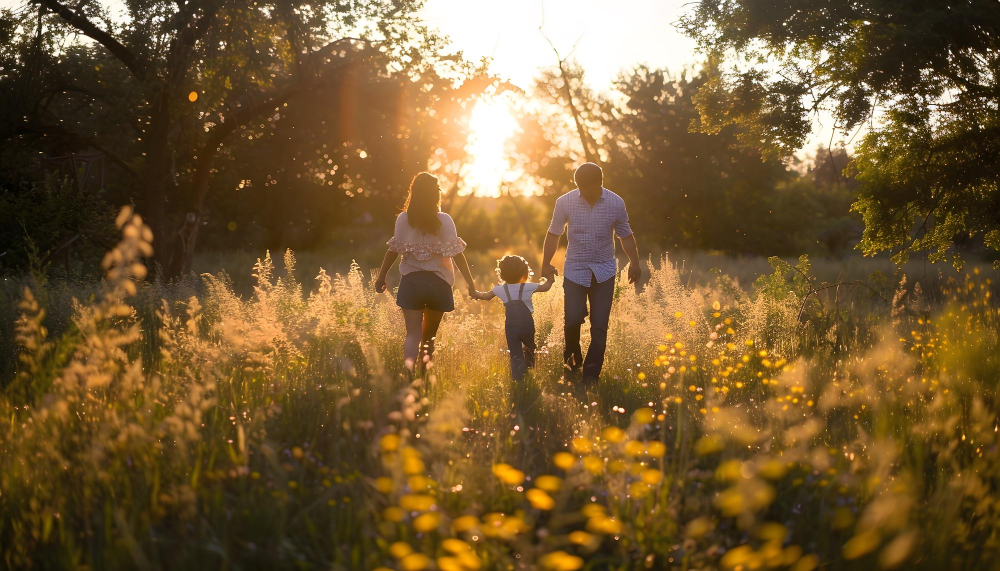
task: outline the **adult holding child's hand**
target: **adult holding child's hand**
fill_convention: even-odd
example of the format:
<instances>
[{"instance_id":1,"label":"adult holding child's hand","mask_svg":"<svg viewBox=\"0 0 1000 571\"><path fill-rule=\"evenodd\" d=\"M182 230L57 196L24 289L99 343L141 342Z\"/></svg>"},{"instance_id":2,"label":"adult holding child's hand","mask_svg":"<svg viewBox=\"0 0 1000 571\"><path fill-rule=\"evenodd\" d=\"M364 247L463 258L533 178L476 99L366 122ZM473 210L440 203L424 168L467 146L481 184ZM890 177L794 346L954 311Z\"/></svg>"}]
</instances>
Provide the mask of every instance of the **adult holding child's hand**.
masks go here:
<instances>
[{"instance_id":1,"label":"adult holding child's hand","mask_svg":"<svg viewBox=\"0 0 1000 571\"><path fill-rule=\"evenodd\" d=\"M550 226L544 241L542 263L543 275L550 280L554 277L555 269L551 264L561 235L568 230L568 243L564 268L565 338L564 362L568 370L574 373L582 368L584 381L597 382L603 366L617 271L615 253L615 240L616 236L629 261L628 282L634 284L641 278L641 268L636 241L629 223L625 203L621 197L603 186L603 172L597 164L587 162L577 168L574 177L578 188L559 197L556 201ZM584 360L580 342L581 328L589 313L591 325L591 342Z\"/></svg>"},{"instance_id":2,"label":"adult holding child's hand","mask_svg":"<svg viewBox=\"0 0 1000 571\"><path fill-rule=\"evenodd\" d=\"M380 293L387 290L386 276L399 255L401 279L397 292L396 303L403 311L406 330L404 353L406 365L411 371L422 357L429 359L433 352L435 339L443 314L454 310L453 285L456 264L466 282L470 296L477 290L464 252L466 244L458 235L454 221L449 215L440 211L441 195L437 178L426 172L421 172L412 180L404 210L396 219L394 235L387 243L388 247L379 274L374 283L375 290Z\"/></svg>"}]
</instances>

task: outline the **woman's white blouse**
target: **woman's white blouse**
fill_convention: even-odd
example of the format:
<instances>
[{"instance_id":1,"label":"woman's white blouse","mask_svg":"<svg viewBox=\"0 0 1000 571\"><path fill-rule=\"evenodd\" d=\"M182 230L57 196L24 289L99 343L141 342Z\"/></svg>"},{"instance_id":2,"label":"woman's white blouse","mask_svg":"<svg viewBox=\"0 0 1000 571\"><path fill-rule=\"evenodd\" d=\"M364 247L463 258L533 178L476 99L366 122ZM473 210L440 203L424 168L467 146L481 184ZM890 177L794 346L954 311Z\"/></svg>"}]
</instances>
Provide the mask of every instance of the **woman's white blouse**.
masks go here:
<instances>
[{"instance_id":1,"label":"woman's white blouse","mask_svg":"<svg viewBox=\"0 0 1000 571\"><path fill-rule=\"evenodd\" d=\"M406 212L401 212L396 219L394 235L387 243L388 249L401 255L400 270L402 275L419 271L430 271L435 273L452 286L455 279L453 262L451 258L463 252L467 244L458 236L454 220L444 212L436 214L441 222L441 227L436 235L426 234L410 226Z\"/></svg>"}]
</instances>

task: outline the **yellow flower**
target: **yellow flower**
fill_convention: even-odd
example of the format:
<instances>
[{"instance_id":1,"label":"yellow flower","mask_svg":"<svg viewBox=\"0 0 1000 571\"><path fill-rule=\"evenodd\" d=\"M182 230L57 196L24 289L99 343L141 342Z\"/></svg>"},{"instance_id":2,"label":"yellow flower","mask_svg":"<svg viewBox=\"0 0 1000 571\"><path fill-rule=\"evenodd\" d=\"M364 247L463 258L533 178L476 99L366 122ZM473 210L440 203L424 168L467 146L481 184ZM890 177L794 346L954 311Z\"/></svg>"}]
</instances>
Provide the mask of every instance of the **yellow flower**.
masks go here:
<instances>
[{"instance_id":1,"label":"yellow flower","mask_svg":"<svg viewBox=\"0 0 1000 571\"><path fill-rule=\"evenodd\" d=\"M577 545L584 545L582 546L592 545L596 538L592 535L584 531L573 531L568 536L569 541Z\"/></svg>"},{"instance_id":2,"label":"yellow flower","mask_svg":"<svg viewBox=\"0 0 1000 571\"><path fill-rule=\"evenodd\" d=\"M413 527L417 532L426 533L436 529L440 523L441 518L440 514L433 512L428 512L419 516L413 520Z\"/></svg>"},{"instance_id":3,"label":"yellow flower","mask_svg":"<svg viewBox=\"0 0 1000 571\"><path fill-rule=\"evenodd\" d=\"M501 463L493 466L492 470L494 475L505 484L515 486L524 482L525 476L523 472L514 468L508 464Z\"/></svg>"},{"instance_id":4,"label":"yellow flower","mask_svg":"<svg viewBox=\"0 0 1000 571\"><path fill-rule=\"evenodd\" d=\"M413 551L412 547L407 543L399 541L401 542L396 542L390 545L389 549L390 555L397 559L401 559L407 555L411 554Z\"/></svg>"},{"instance_id":5,"label":"yellow flower","mask_svg":"<svg viewBox=\"0 0 1000 571\"><path fill-rule=\"evenodd\" d=\"M733 569L746 563L754 557L754 550L748 545L741 545L727 551L720 560L720 564L725 568Z\"/></svg>"},{"instance_id":6,"label":"yellow flower","mask_svg":"<svg viewBox=\"0 0 1000 571\"><path fill-rule=\"evenodd\" d=\"M685 529L685 535L690 538L697 539L705 535L711 531L714 526L708 518L703 516L695 519L688 523Z\"/></svg>"},{"instance_id":7,"label":"yellow flower","mask_svg":"<svg viewBox=\"0 0 1000 571\"><path fill-rule=\"evenodd\" d=\"M718 311L721 309L721 305L719 301L713 301L712 305L712 309L716 311Z\"/></svg>"},{"instance_id":8,"label":"yellow flower","mask_svg":"<svg viewBox=\"0 0 1000 571\"><path fill-rule=\"evenodd\" d=\"M543 556L539 560L542 566L553 571L574 571L581 568L585 562L580 557L572 555L560 550Z\"/></svg>"},{"instance_id":9,"label":"yellow flower","mask_svg":"<svg viewBox=\"0 0 1000 571\"><path fill-rule=\"evenodd\" d=\"M623 529L623 524L618 520L604 515L600 515L589 519L586 527L589 532L607 535L616 535L621 533Z\"/></svg>"},{"instance_id":10,"label":"yellow flower","mask_svg":"<svg viewBox=\"0 0 1000 571\"><path fill-rule=\"evenodd\" d=\"M650 441L646 447L647 454L651 457L656 458L660 458L664 456L666 451L666 447L662 442L656 441Z\"/></svg>"},{"instance_id":11,"label":"yellow flower","mask_svg":"<svg viewBox=\"0 0 1000 571\"><path fill-rule=\"evenodd\" d=\"M527 491L526 496L533 508L540 510L547 511L553 509L555 505L555 501L544 491L538 488L534 488Z\"/></svg>"},{"instance_id":12,"label":"yellow flower","mask_svg":"<svg viewBox=\"0 0 1000 571\"><path fill-rule=\"evenodd\" d=\"M623 441L626 436L624 431L617 427L613 426L607 426L602 432L602 438L611 443L618 443Z\"/></svg>"},{"instance_id":13,"label":"yellow flower","mask_svg":"<svg viewBox=\"0 0 1000 571\"><path fill-rule=\"evenodd\" d=\"M437 558L437 567L442 571L465 571L460 561L457 557L445 556Z\"/></svg>"},{"instance_id":14,"label":"yellow flower","mask_svg":"<svg viewBox=\"0 0 1000 571\"><path fill-rule=\"evenodd\" d=\"M646 449L642 442L633 440L626 443L625 448L626 453L633 456L639 456L645 453Z\"/></svg>"},{"instance_id":15,"label":"yellow flower","mask_svg":"<svg viewBox=\"0 0 1000 571\"><path fill-rule=\"evenodd\" d=\"M594 449L594 445L589 439L582 437L578 437L573 439L572 443L572 447L574 451L578 454L585 454L590 452Z\"/></svg>"},{"instance_id":16,"label":"yellow flower","mask_svg":"<svg viewBox=\"0 0 1000 571\"><path fill-rule=\"evenodd\" d=\"M408 511L428 511L434 506L435 502L432 496L425 494L406 494L400 498L400 507Z\"/></svg>"},{"instance_id":17,"label":"yellow flower","mask_svg":"<svg viewBox=\"0 0 1000 571\"><path fill-rule=\"evenodd\" d=\"M642 499L649 495L651 489L648 484L642 481L634 481L629 486L629 493L633 499Z\"/></svg>"},{"instance_id":18,"label":"yellow flower","mask_svg":"<svg viewBox=\"0 0 1000 571\"><path fill-rule=\"evenodd\" d=\"M380 477L375 480L375 486L376 490L384 494L388 494L392 491L393 487L393 479L386 477Z\"/></svg>"},{"instance_id":19,"label":"yellow flower","mask_svg":"<svg viewBox=\"0 0 1000 571\"><path fill-rule=\"evenodd\" d=\"M392 506L384 509L383 512L383 519L390 522L397 523L402 521L406 513L399 507Z\"/></svg>"},{"instance_id":20,"label":"yellow flower","mask_svg":"<svg viewBox=\"0 0 1000 571\"><path fill-rule=\"evenodd\" d=\"M576 461L574 456L566 452L559 452L554 455L553 460L554 464L559 468L565 471L567 471L573 467Z\"/></svg>"},{"instance_id":21,"label":"yellow flower","mask_svg":"<svg viewBox=\"0 0 1000 571\"><path fill-rule=\"evenodd\" d=\"M584 469L591 473L591 474L598 475L602 473L604 468L604 463L601 458L593 456L587 456L583 458L583 463Z\"/></svg>"},{"instance_id":22,"label":"yellow flower","mask_svg":"<svg viewBox=\"0 0 1000 571\"><path fill-rule=\"evenodd\" d=\"M454 538L445 538L441 544L442 548L451 553L457 555L470 550L472 548L469 544L462 540ZM466 517L471 517L475 520L474 516L463 516Z\"/></svg>"},{"instance_id":23,"label":"yellow flower","mask_svg":"<svg viewBox=\"0 0 1000 571\"><path fill-rule=\"evenodd\" d=\"M648 424L653 422L655 415L654 411L650 407L645 407L639 409L635 411L633 417L636 422L640 424Z\"/></svg>"},{"instance_id":24,"label":"yellow flower","mask_svg":"<svg viewBox=\"0 0 1000 571\"><path fill-rule=\"evenodd\" d=\"M562 479L558 477L549 475L543 475L535 478L535 486L538 488L550 493L558 492L561 488L562 484Z\"/></svg>"},{"instance_id":25,"label":"yellow flower","mask_svg":"<svg viewBox=\"0 0 1000 571\"><path fill-rule=\"evenodd\" d=\"M662 480L663 476L662 472L660 470L653 468L649 468L651 469L644 470L641 476L642 481L652 486L658 484Z\"/></svg>"},{"instance_id":26,"label":"yellow flower","mask_svg":"<svg viewBox=\"0 0 1000 571\"><path fill-rule=\"evenodd\" d=\"M470 515L462 516L456 519L452 523L452 529L457 533L467 532L476 529L479 525L479 521L477 517Z\"/></svg>"},{"instance_id":27,"label":"yellow flower","mask_svg":"<svg viewBox=\"0 0 1000 571\"><path fill-rule=\"evenodd\" d=\"M391 452L396 451L399 447L401 440L399 436L395 434L386 434L381 438L380 445L382 452Z\"/></svg>"},{"instance_id":28,"label":"yellow flower","mask_svg":"<svg viewBox=\"0 0 1000 571\"><path fill-rule=\"evenodd\" d=\"M421 553L413 553L406 556L400 561L400 567L405 571L421 571L428 568L431 562L429 557Z\"/></svg>"}]
</instances>

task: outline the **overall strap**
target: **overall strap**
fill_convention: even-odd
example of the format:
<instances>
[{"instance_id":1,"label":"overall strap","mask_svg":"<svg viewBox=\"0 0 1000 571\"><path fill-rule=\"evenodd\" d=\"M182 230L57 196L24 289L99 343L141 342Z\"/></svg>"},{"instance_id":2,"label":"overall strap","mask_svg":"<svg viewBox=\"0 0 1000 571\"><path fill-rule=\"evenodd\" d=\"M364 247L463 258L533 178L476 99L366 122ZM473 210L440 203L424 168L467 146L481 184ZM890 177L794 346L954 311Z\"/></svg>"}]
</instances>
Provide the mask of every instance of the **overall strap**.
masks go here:
<instances>
[{"instance_id":1,"label":"overall strap","mask_svg":"<svg viewBox=\"0 0 1000 571\"><path fill-rule=\"evenodd\" d=\"M507 283L504 283L503 287L506 295L507 299L508 302L512 301L512 298Z\"/></svg>"},{"instance_id":2,"label":"overall strap","mask_svg":"<svg viewBox=\"0 0 1000 571\"><path fill-rule=\"evenodd\" d=\"M518 300L523 300L523 293L525 285L525 284L523 281L520 285L519 294Z\"/></svg>"}]
</instances>

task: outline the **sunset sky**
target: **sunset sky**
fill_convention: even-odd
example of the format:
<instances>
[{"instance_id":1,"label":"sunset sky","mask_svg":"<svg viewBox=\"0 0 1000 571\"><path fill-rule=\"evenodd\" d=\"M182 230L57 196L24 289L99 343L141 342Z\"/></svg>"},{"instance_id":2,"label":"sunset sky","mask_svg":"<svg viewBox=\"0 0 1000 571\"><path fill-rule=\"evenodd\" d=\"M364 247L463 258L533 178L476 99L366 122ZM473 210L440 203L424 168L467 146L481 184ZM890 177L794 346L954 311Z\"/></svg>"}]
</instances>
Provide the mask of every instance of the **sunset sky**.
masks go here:
<instances>
[{"instance_id":1,"label":"sunset sky","mask_svg":"<svg viewBox=\"0 0 1000 571\"><path fill-rule=\"evenodd\" d=\"M699 60L692 41L681 34L673 25L682 13L687 0L620 0L613 2L594 0L509 0L501 2L482 0L428 0L423 11L426 21L450 37L456 48L462 50L467 58L475 60L485 56L493 59L493 72L523 88L528 88L539 69L556 64L554 53L539 30L540 25L562 54L567 54L579 40L574 56L582 65L592 86L598 89L606 89L621 70L642 62L678 73L685 66L692 66Z\"/></svg>"}]
</instances>

